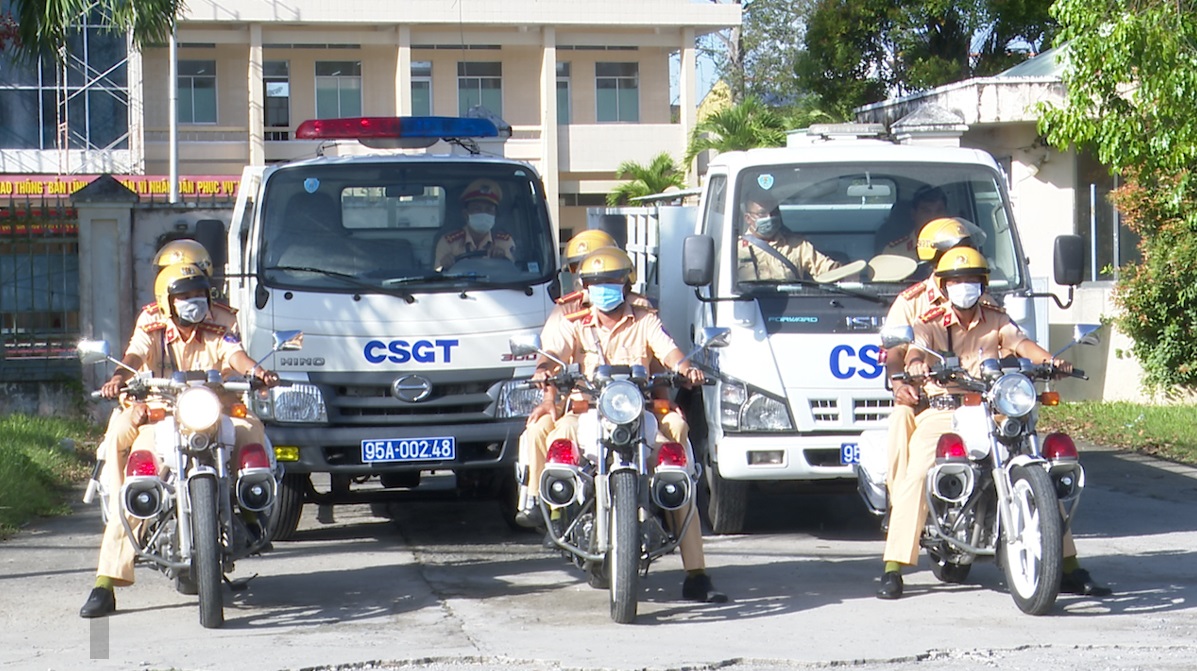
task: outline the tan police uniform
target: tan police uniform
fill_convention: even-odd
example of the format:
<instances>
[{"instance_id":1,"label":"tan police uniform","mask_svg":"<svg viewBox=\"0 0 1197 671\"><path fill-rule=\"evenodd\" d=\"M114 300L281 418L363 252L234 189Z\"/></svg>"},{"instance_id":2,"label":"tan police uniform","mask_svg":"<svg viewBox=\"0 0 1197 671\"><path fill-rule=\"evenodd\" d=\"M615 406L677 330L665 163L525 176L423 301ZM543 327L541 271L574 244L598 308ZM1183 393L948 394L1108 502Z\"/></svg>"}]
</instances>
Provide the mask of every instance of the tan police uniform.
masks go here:
<instances>
[{"instance_id":1,"label":"tan police uniform","mask_svg":"<svg viewBox=\"0 0 1197 671\"><path fill-rule=\"evenodd\" d=\"M502 231L489 231L482 236L481 240L476 242L473 233L469 231L467 226L440 237L437 243L434 256L437 270L443 270L452 266L458 256L477 251L486 251L489 257L503 257L514 262L514 251L515 243L511 235Z\"/></svg>"},{"instance_id":2,"label":"tan police uniform","mask_svg":"<svg viewBox=\"0 0 1197 671\"><path fill-rule=\"evenodd\" d=\"M890 242L885 245L879 254L885 254L901 256L918 261L917 250L917 230Z\"/></svg>"},{"instance_id":3,"label":"tan police uniform","mask_svg":"<svg viewBox=\"0 0 1197 671\"><path fill-rule=\"evenodd\" d=\"M800 236L787 232L783 232L776 238L765 242L787 259L801 272L805 273L807 277L795 278L791 270L780 260L746 239L741 238L738 251L738 270L737 277L739 281L805 279L814 277L840 266L839 262L817 251L811 243Z\"/></svg>"},{"instance_id":4,"label":"tan police uniform","mask_svg":"<svg viewBox=\"0 0 1197 671\"><path fill-rule=\"evenodd\" d=\"M234 309L213 303L208 316L193 331L190 338L184 339L169 315L162 315L156 303L148 305L140 312L126 352L142 358L143 368L155 376L165 376L175 370L174 360L182 371L217 369L227 374L233 372L229 359L237 352L243 351L236 329ZM124 481L127 460L131 449L154 449L154 432L152 424L133 426L130 407L112 414L102 446L105 463L101 478L108 495L108 519L100 551L97 575L110 577L118 587L133 584L135 551L120 521L121 509L119 493ZM232 418L237 446L252 443L265 444L265 430L259 419L251 417ZM130 517L135 532L141 521Z\"/></svg>"},{"instance_id":5,"label":"tan police uniform","mask_svg":"<svg viewBox=\"0 0 1197 671\"><path fill-rule=\"evenodd\" d=\"M599 365L639 365L649 369L654 360L664 361L678 347L665 330L655 311L632 305L626 301L618 310L618 321L611 329L604 328L599 322L597 309L592 308L580 314L575 313L562 321L561 346L558 350L545 350L567 363L579 363L582 375L592 377ZM687 571L705 568L700 526L695 516L678 543L684 567ZM657 417L658 429L655 444L670 441L688 446L688 425L679 410L672 408ZM577 441L578 415L568 411L557 422L547 438L547 445L558 439ZM674 529L680 529L694 503L692 499L690 508L671 512ZM688 449L687 470L694 474L694 456Z\"/></svg>"},{"instance_id":6,"label":"tan police uniform","mask_svg":"<svg viewBox=\"0 0 1197 671\"><path fill-rule=\"evenodd\" d=\"M940 436L951 431L953 411L930 408L918 414L904 469L895 475L890 488L891 512L883 560L913 565L917 562L920 538L928 514L925 491L927 472L934 463L937 442ZM935 351L952 351L959 355L961 366L973 374L978 374L981 360L1015 354L1016 349L1027 337L996 303L983 298L979 303L973 321L967 325L958 321L955 311L939 305L921 314L914 326L916 340ZM959 389L945 388L929 381L926 385L927 394L932 397L952 393L962 393Z\"/></svg>"}]
</instances>

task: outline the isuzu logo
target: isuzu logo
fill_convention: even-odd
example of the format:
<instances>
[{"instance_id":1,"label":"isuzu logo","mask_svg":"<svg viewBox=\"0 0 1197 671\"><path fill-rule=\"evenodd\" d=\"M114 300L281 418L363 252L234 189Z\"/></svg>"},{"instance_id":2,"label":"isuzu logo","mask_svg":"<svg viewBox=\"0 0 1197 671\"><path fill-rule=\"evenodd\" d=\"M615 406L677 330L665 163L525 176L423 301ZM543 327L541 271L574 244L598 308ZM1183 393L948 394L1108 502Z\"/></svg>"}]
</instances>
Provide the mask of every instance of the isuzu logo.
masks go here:
<instances>
[{"instance_id":1,"label":"isuzu logo","mask_svg":"<svg viewBox=\"0 0 1197 671\"><path fill-rule=\"evenodd\" d=\"M432 384L430 380L422 376L416 375L407 375L395 380L391 388L394 396L403 401L413 403L423 401L431 395L432 389Z\"/></svg>"},{"instance_id":2,"label":"isuzu logo","mask_svg":"<svg viewBox=\"0 0 1197 671\"><path fill-rule=\"evenodd\" d=\"M884 318L879 316L849 316L844 318L847 330L852 331L865 331L863 330L874 331L880 329L884 322Z\"/></svg>"}]
</instances>

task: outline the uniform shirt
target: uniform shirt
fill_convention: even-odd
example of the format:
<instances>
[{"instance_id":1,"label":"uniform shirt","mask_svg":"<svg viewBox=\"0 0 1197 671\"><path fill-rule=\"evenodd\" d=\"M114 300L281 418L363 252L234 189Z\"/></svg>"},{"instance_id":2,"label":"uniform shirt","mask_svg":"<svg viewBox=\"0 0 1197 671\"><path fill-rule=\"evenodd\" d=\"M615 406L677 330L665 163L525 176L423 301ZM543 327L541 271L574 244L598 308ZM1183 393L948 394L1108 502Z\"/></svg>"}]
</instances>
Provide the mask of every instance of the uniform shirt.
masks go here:
<instances>
[{"instance_id":1,"label":"uniform shirt","mask_svg":"<svg viewBox=\"0 0 1197 671\"><path fill-rule=\"evenodd\" d=\"M231 358L243 349L236 325L234 309L212 302L212 308L202 322L196 325L189 338L184 339L169 315L163 315L156 304L147 305L140 313L126 352L137 356L143 361L142 370L148 370L154 375L166 376L175 370L175 361L182 371L220 370L224 376L235 372L231 365Z\"/></svg>"},{"instance_id":2,"label":"uniform shirt","mask_svg":"<svg viewBox=\"0 0 1197 671\"><path fill-rule=\"evenodd\" d=\"M487 232L479 243L475 243L473 235L466 226L443 236L438 240L435 250L436 268L441 271L452 266L457 256L476 251L486 251L491 257L504 257L514 262L514 241L510 234L500 231Z\"/></svg>"},{"instance_id":3,"label":"uniform shirt","mask_svg":"<svg viewBox=\"0 0 1197 671\"><path fill-rule=\"evenodd\" d=\"M564 322L571 317L582 318L590 309L585 300L585 293L581 289L560 297L551 311L542 329L541 337L542 349L552 352L562 351L566 350L566 344L563 340L566 329ZM635 293L629 293L626 299L631 305L655 312L656 308L652 304L645 296Z\"/></svg>"},{"instance_id":4,"label":"uniform shirt","mask_svg":"<svg viewBox=\"0 0 1197 671\"><path fill-rule=\"evenodd\" d=\"M800 236L787 232L782 232L777 238L764 242L772 247L808 277L814 277L840 266L840 263L818 252L811 243ZM744 238L739 241L737 277L739 281L804 279L795 277L788 267L772 255Z\"/></svg>"},{"instance_id":5,"label":"uniform shirt","mask_svg":"<svg viewBox=\"0 0 1197 671\"><path fill-rule=\"evenodd\" d=\"M917 249L916 245L917 241L917 233L910 233L886 244L879 254L885 254L901 256L918 261Z\"/></svg>"},{"instance_id":6,"label":"uniform shirt","mask_svg":"<svg viewBox=\"0 0 1197 671\"><path fill-rule=\"evenodd\" d=\"M625 302L619 309L619 321L609 330L599 325L597 308L591 308L580 315L576 313L562 321L558 337L561 345L557 350L545 349L566 363L579 363L583 376L591 377L599 365L641 365L648 369L654 358L663 361L677 346L668 334L655 312Z\"/></svg>"},{"instance_id":7,"label":"uniform shirt","mask_svg":"<svg viewBox=\"0 0 1197 671\"><path fill-rule=\"evenodd\" d=\"M959 321L955 311L941 307L933 308L921 315L913 326L916 341L932 350L939 352L952 351L959 357L961 366L972 375L980 374L980 361L1014 355L1017 347L1028 338L1018 325L1005 312L1001 307L983 297L979 302L972 321L966 324ZM926 386L928 395L933 396L948 393L959 393L964 390L956 388L946 388L929 381ZM927 356L926 361L930 366L934 361L934 357Z\"/></svg>"}]
</instances>

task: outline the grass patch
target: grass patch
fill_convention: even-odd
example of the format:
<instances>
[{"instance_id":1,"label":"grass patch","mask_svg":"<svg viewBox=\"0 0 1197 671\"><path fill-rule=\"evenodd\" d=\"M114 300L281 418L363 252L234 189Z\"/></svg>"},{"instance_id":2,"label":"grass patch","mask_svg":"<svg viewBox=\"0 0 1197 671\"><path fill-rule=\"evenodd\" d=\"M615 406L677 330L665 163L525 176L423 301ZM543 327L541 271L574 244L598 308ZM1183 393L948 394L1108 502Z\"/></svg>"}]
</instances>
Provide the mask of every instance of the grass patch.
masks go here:
<instances>
[{"instance_id":1,"label":"grass patch","mask_svg":"<svg viewBox=\"0 0 1197 671\"><path fill-rule=\"evenodd\" d=\"M1197 405L1169 405L1153 406L1124 402L1084 402L1080 403L1065 403L1055 407L1042 407L1041 412L1040 432L1065 431L1074 437L1092 443L1132 450L1183 463L1197 464Z\"/></svg>"},{"instance_id":2,"label":"grass patch","mask_svg":"<svg viewBox=\"0 0 1197 671\"><path fill-rule=\"evenodd\" d=\"M83 420L13 414L0 418L0 538L5 538L34 517L66 514L69 510L66 499L70 486L86 479L94 459L94 449L100 438L99 428ZM61 443L64 438L74 439L75 450L64 450Z\"/></svg>"}]
</instances>

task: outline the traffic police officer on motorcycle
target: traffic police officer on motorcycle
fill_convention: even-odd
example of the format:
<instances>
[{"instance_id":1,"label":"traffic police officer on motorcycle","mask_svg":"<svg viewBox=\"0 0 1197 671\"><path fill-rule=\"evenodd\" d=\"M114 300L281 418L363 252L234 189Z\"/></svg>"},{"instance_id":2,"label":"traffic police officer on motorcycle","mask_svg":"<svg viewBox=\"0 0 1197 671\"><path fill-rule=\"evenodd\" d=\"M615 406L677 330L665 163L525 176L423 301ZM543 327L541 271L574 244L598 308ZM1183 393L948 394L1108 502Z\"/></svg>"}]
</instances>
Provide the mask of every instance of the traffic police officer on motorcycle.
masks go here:
<instances>
[{"instance_id":1,"label":"traffic police officer on motorcycle","mask_svg":"<svg viewBox=\"0 0 1197 671\"><path fill-rule=\"evenodd\" d=\"M214 369L259 378L267 387L278 384L278 374L259 367L242 348L231 309L214 309L210 296L211 286L208 276L199 266L187 262L167 266L160 271L155 282L155 302L142 310L122 362L134 370L148 371L156 377L168 377L172 372ZM95 585L80 612L86 618L103 616L115 610L114 586L130 586L134 580L134 549L123 528L118 493L124 480L126 463L131 449L140 444L152 450L154 438L153 426L149 424L149 408L143 403L132 402L112 416L101 447L104 467L100 477L108 495L108 518L101 546ZM257 418L248 417L243 419L233 418L237 446L253 443L266 444L264 428ZM133 374L127 369L119 368L99 391L106 398L117 398L123 385Z\"/></svg>"}]
</instances>

